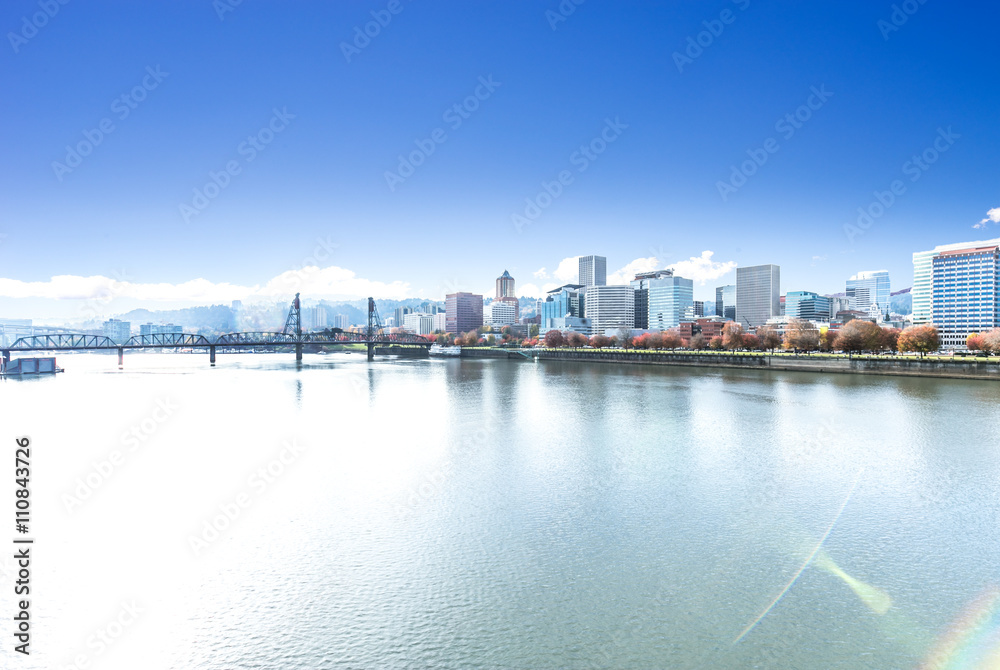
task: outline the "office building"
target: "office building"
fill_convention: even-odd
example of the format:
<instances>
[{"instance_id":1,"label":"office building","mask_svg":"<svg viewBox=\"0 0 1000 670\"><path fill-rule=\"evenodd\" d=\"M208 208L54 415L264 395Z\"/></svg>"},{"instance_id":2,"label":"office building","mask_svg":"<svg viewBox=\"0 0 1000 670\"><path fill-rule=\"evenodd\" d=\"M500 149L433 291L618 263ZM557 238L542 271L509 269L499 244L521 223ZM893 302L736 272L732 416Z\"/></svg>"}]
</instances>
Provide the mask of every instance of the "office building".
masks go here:
<instances>
[{"instance_id":1,"label":"office building","mask_svg":"<svg viewBox=\"0 0 1000 670\"><path fill-rule=\"evenodd\" d=\"M518 312L516 304L498 299L490 303L488 307L488 316L486 320L487 325L499 327L516 324L518 319Z\"/></svg>"},{"instance_id":2,"label":"office building","mask_svg":"<svg viewBox=\"0 0 1000 670\"><path fill-rule=\"evenodd\" d=\"M793 291L787 292L785 314L789 319L793 318L824 322L828 321L831 317L830 308L830 298L807 291Z\"/></svg>"},{"instance_id":3,"label":"office building","mask_svg":"<svg viewBox=\"0 0 1000 670\"><path fill-rule=\"evenodd\" d=\"M584 315L590 323L591 333L605 335L623 328L633 329L635 304L634 291L630 285L593 285L585 287L584 300ZM655 282L667 280L667 278L652 281L650 288L650 314L652 322Z\"/></svg>"},{"instance_id":4,"label":"office building","mask_svg":"<svg viewBox=\"0 0 1000 670\"><path fill-rule=\"evenodd\" d=\"M432 333L434 329L434 316L429 314L413 312L404 316L404 321L402 328L407 331L419 335L427 335Z\"/></svg>"},{"instance_id":5,"label":"office building","mask_svg":"<svg viewBox=\"0 0 1000 670\"><path fill-rule=\"evenodd\" d=\"M685 316L685 312L690 309L693 317L693 280L671 275L654 278L649 281L648 312L648 321L647 328L653 330L664 330L677 327Z\"/></svg>"},{"instance_id":6,"label":"office building","mask_svg":"<svg viewBox=\"0 0 1000 670\"><path fill-rule=\"evenodd\" d=\"M579 276L578 283L583 286L602 286L606 285L606 257L592 255L590 256L581 256L578 261L579 265Z\"/></svg>"},{"instance_id":7,"label":"office building","mask_svg":"<svg viewBox=\"0 0 1000 670\"><path fill-rule=\"evenodd\" d=\"M130 322L118 320L113 318L103 323L103 335L118 344L124 344L131 336L131 326Z\"/></svg>"},{"instance_id":8,"label":"office building","mask_svg":"<svg viewBox=\"0 0 1000 670\"><path fill-rule=\"evenodd\" d=\"M771 264L737 268L736 297L736 306L735 321L746 329L765 324L771 318L780 315L780 266Z\"/></svg>"},{"instance_id":9,"label":"office building","mask_svg":"<svg viewBox=\"0 0 1000 670\"><path fill-rule=\"evenodd\" d=\"M181 326L172 324L157 324L148 323L140 325L140 336L147 336L163 334L180 334L184 331Z\"/></svg>"},{"instance_id":10,"label":"office building","mask_svg":"<svg viewBox=\"0 0 1000 670\"><path fill-rule=\"evenodd\" d=\"M446 332L447 328L446 313L444 310L433 315L433 332Z\"/></svg>"},{"instance_id":11,"label":"office building","mask_svg":"<svg viewBox=\"0 0 1000 670\"><path fill-rule=\"evenodd\" d=\"M514 319L509 323L516 323L520 312L519 302L516 296L515 289L515 279L505 270L503 274L496 280L496 294L493 302L507 303L514 311ZM507 310L504 310L504 314L507 314Z\"/></svg>"},{"instance_id":12,"label":"office building","mask_svg":"<svg viewBox=\"0 0 1000 670\"><path fill-rule=\"evenodd\" d=\"M483 325L483 295L465 292L459 292L446 295L446 331L453 334L459 334L477 330Z\"/></svg>"},{"instance_id":13,"label":"office building","mask_svg":"<svg viewBox=\"0 0 1000 670\"><path fill-rule=\"evenodd\" d=\"M326 308L319 306L315 307L306 307L300 308L301 327L303 331L316 330L325 329L328 325Z\"/></svg>"},{"instance_id":14,"label":"office building","mask_svg":"<svg viewBox=\"0 0 1000 670\"><path fill-rule=\"evenodd\" d=\"M590 335L590 323L585 316L585 287L578 284L568 284L549 291L545 300L539 300L539 331L542 336L550 330L570 330Z\"/></svg>"},{"instance_id":15,"label":"office building","mask_svg":"<svg viewBox=\"0 0 1000 670\"><path fill-rule=\"evenodd\" d=\"M409 314L413 313L413 309L409 307L397 307L394 311L394 322L395 326L402 327L404 323L405 316Z\"/></svg>"},{"instance_id":16,"label":"office building","mask_svg":"<svg viewBox=\"0 0 1000 670\"><path fill-rule=\"evenodd\" d=\"M912 320L915 325L931 323L933 314L932 294L933 288L933 257L942 252L996 245L1000 245L1000 238L989 240L958 243L937 246L932 250L913 253L914 277L911 293L912 297Z\"/></svg>"},{"instance_id":17,"label":"office building","mask_svg":"<svg viewBox=\"0 0 1000 670\"><path fill-rule=\"evenodd\" d=\"M890 299L890 279L888 271L882 270L861 272L851 277L846 283L846 295L850 302L850 310L869 311L871 304L876 304L883 314L888 315Z\"/></svg>"},{"instance_id":18,"label":"office building","mask_svg":"<svg viewBox=\"0 0 1000 670\"><path fill-rule=\"evenodd\" d=\"M635 329L649 329L649 282L653 279L673 276L673 271L668 269L651 272L638 273L630 283L635 293Z\"/></svg>"},{"instance_id":19,"label":"office building","mask_svg":"<svg viewBox=\"0 0 1000 670\"><path fill-rule=\"evenodd\" d=\"M985 331L1000 326L1000 245L990 245L943 251L932 257L932 323L939 331L942 347L950 349L964 348L968 335Z\"/></svg>"},{"instance_id":20,"label":"office building","mask_svg":"<svg viewBox=\"0 0 1000 670\"><path fill-rule=\"evenodd\" d=\"M333 317L331 325L333 328L337 328L341 330L347 330L350 324L348 315L338 314Z\"/></svg>"},{"instance_id":21,"label":"office building","mask_svg":"<svg viewBox=\"0 0 1000 670\"><path fill-rule=\"evenodd\" d=\"M727 320L736 320L736 285L726 285L716 288L715 314Z\"/></svg>"},{"instance_id":22,"label":"office building","mask_svg":"<svg viewBox=\"0 0 1000 670\"><path fill-rule=\"evenodd\" d=\"M850 302L848 298L843 296L825 296L829 301L829 312L828 319L834 319L839 312L850 310Z\"/></svg>"},{"instance_id":23,"label":"office building","mask_svg":"<svg viewBox=\"0 0 1000 670\"><path fill-rule=\"evenodd\" d=\"M693 301L694 315L700 318L705 316L705 306L704 301Z\"/></svg>"}]
</instances>

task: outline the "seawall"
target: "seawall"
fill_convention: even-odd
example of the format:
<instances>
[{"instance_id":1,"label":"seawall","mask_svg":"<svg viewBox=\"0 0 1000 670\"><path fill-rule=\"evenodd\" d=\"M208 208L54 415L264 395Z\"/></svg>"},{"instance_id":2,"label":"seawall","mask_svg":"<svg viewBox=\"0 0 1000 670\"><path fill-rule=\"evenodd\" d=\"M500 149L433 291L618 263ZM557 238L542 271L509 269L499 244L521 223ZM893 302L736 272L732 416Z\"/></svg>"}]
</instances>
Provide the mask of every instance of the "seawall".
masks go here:
<instances>
[{"instance_id":1,"label":"seawall","mask_svg":"<svg viewBox=\"0 0 1000 670\"><path fill-rule=\"evenodd\" d=\"M532 359L626 364L665 365L697 367L747 368L826 373L843 373L972 379L1000 380L1000 360L983 360L955 359L932 356L927 358L907 357L831 357L820 355L770 355L763 353L698 353L572 349L529 349L523 351ZM463 348L461 357L478 358L523 358L523 356L505 350L478 348L473 349Z\"/></svg>"}]
</instances>

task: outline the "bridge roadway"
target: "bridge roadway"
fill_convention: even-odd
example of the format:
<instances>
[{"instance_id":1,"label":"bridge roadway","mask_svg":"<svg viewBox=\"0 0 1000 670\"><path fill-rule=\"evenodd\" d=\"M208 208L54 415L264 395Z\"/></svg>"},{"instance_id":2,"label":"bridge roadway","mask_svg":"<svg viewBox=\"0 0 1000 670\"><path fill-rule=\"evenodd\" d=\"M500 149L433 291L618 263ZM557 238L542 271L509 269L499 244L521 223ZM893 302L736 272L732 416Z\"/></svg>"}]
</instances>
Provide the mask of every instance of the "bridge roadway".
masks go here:
<instances>
[{"instance_id":1,"label":"bridge roadway","mask_svg":"<svg viewBox=\"0 0 1000 670\"><path fill-rule=\"evenodd\" d=\"M297 361L302 359L302 348L304 344L329 345L362 344L368 347L369 359L373 356L375 347L393 345L429 347L433 342L421 336L404 333L400 334L347 332L326 334L322 333L293 334L282 332L236 332L225 334L212 341L201 335L173 333L134 336L124 343L118 343L105 336L71 333L46 334L19 338L9 346L2 348L3 368L9 363L11 352L50 351L87 351L118 350L120 368L123 364L125 349L204 348L209 350L211 365L215 364L217 347L228 348L295 346Z\"/></svg>"}]
</instances>

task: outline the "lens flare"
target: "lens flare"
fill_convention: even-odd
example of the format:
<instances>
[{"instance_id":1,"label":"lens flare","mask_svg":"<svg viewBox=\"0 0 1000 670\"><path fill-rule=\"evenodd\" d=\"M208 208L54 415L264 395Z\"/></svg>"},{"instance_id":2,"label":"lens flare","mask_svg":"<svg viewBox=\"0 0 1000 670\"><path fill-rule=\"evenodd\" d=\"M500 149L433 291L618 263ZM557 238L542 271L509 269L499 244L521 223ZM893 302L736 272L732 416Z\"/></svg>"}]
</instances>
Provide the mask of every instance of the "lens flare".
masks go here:
<instances>
[{"instance_id":1,"label":"lens flare","mask_svg":"<svg viewBox=\"0 0 1000 670\"><path fill-rule=\"evenodd\" d=\"M937 643L920 666L920 670L1000 670L1000 588L991 587L978 597L965 608L956 620L940 637Z\"/></svg>"},{"instance_id":2,"label":"lens flare","mask_svg":"<svg viewBox=\"0 0 1000 670\"><path fill-rule=\"evenodd\" d=\"M888 594L880 589L858 580L843 571L832 559L825 550L819 550L813 562L815 566L843 580L860 599L874 612L883 616L892 606L892 599Z\"/></svg>"}]
</instances>

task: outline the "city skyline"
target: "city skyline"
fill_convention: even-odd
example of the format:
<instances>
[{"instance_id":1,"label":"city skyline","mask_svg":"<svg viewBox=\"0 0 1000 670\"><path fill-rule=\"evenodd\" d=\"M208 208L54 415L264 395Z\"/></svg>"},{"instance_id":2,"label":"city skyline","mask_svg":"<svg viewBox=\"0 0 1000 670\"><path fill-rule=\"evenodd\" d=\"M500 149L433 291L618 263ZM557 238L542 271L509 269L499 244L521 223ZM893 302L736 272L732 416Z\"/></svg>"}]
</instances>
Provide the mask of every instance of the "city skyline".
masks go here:
<instances>
[{"instance_id":1,"label":"city skyline","mask_svg":"<svg viewBox=\"0 0 1000 670\"><path fill-rule=\"evenodd\" d=\"M994 147L1000 131L990 120L999 94L989 85L993 67L979 45L990 41L989 21L974 21L929 3L895 26L891 6L783 7L744 0L686 7L577 5L565 16L559 5L522 7L402 4L367 40L356 37L387 5L265 4L127 7L112 12L70 3L36 27L37 3L12 2L0 10L8 45L9 96L4 99L3 222L0 226L0 316L67 319L122 280L136 284L109 313L150 305L165 308L302 294L330 299L367 297L439 299L457 289L488 295L494 268L510 270L528 295L565 282L558 272L565 261L597 251L609 259L608 284L628 282L633 272L669 268L694 281L695 300L711 300L716 286L733 283L735 265L779 264L784 289L842 292L844 278L864 268L886 268L900 289L912 283L911 253L952 240L995 237L1000 215ZM289 25L299 32L293 54L281 36ZM896 76L902 66L924 73L917 79Z\"/></svg>"}]
</instances>

